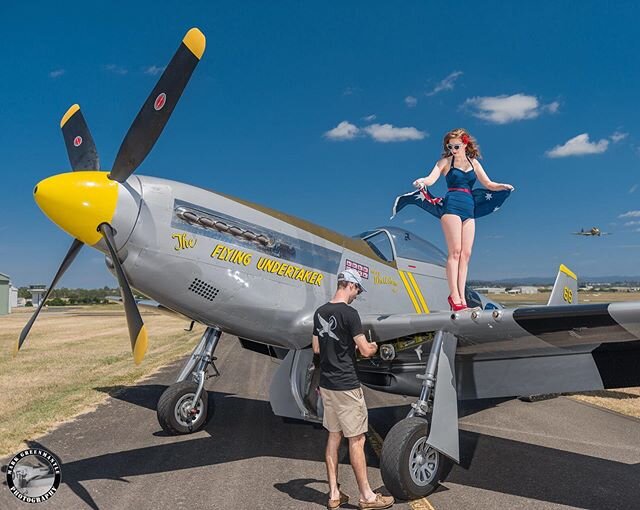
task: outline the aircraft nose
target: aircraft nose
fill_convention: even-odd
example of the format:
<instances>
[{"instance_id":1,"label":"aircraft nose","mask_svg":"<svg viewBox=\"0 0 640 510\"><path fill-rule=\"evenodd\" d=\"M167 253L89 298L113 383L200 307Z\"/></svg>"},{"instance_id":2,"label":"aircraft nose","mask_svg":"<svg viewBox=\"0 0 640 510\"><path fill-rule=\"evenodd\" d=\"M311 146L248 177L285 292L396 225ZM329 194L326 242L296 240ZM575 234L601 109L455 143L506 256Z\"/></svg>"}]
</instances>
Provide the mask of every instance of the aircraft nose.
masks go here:
<instances>
[{"instance_id":1,"label":"aircraft nose","mask_svg":"<svg viewBox=\"0 0 640 510\"><path fill-rule=\"evenodd\" d=\"M43 180L36 185L33 192L35 201L47 217L70 235L89 245L94 245L102 239L102 235L97 229L101 223L111 223L115 212L118 199L119 184L107 178L108 172L90 171L79 171L56 175Z\"/></svg>"}]
</instances>

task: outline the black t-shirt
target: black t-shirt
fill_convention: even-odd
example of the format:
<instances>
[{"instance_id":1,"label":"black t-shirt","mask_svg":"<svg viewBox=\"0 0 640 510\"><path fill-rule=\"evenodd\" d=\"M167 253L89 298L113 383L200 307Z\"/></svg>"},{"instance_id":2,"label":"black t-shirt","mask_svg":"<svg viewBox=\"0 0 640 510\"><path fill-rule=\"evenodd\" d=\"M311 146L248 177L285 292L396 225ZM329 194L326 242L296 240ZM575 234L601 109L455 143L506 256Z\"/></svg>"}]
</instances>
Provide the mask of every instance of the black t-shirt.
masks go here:
<instances>
[{"instance_id":1,"label":"black t-shirt","mask_svg":"<svg viewBox=\"0 0 640 510\"><path fill-rule=\"evenodd\" d=\"M318 308L314 315L314 335L318 336L320 347L320 387L327 389L340 391L356 389L361 386L356 372L355 337L363 333L361 321L357 311L345 303L328 303Z\"/></svg>"}]
</instances>

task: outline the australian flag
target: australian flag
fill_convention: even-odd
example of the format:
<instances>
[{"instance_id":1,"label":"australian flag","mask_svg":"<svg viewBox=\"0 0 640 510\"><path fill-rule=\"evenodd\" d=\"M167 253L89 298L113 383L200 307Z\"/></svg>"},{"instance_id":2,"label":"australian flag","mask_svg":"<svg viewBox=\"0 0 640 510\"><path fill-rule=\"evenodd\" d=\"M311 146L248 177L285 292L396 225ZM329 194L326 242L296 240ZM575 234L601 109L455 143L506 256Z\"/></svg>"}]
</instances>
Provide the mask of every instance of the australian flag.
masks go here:
<instances>
[{"instance_id":1,"label":"australian flag","mask_svg":"<svg viewBox=\"0 0 640 510\"><path fill-rule=\"evenodd\" d=\"M444 213L444 197L434 197L426 188L422 188L417 190L398 196L394 202L391 219L402 209L406 206L412 204L420 207L439 219ZM511 193L511 190L490 191L483 188L476 188L471 191L474 201L474 218L482 217L498 210Z\"/></svg>"}]
</instances>

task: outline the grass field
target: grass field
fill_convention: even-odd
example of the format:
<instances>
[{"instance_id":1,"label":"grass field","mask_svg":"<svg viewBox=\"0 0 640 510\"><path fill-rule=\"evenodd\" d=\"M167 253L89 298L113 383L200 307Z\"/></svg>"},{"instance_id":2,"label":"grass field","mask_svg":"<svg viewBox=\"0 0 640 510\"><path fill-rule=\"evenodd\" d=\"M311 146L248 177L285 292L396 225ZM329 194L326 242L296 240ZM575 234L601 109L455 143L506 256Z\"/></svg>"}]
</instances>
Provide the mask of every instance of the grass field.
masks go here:
<instances>
[{"instance_id":1,"label":"grass field","mask_svg":"<svg viewBox=\"0 0 640 510\"><path fill-rule=\"evenodd\" d=\"M17 309L10 315L0 317L0 435L0 457L18 451L24 439L33 439L57 424L92 408L108 396L108 388L131 384L167 364L188 354L194 347L203 331L201 325L189 333L182 330L189 325L185 321L155 313L141 312L149 333L149 349L143 363L137 367L133 363L130 341L122 307L118 305L64 308L42 312L29 337L17 357L12 357L13 345L34 309Z\"/></svg>"}]
</instances>

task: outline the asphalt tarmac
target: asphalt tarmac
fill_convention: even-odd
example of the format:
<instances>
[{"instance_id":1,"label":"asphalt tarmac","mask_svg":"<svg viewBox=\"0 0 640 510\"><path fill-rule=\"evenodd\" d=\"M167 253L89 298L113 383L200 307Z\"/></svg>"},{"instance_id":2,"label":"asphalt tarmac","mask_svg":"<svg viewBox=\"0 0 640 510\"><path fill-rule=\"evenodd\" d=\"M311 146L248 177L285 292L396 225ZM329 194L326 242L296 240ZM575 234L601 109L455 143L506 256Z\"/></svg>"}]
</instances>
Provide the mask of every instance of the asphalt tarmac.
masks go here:
<instances>
[{"instance_id":1,"label":"asphalt tarmac","mask_svg":"<svg viewBox=\"0 0 640 510\"><path fill-rule=\"evenodd\" d=\"M216 353L222 376L208 381L210 400L216 401L214 414L204 430L188 436L171 437L164 434L156 421L155 404L163 390L176 377L181 365L170 366L134 387L99 389L113 396L94 411L65 424L30 446L43 446L58 456L62 463L62 486L49 501L34 506L53 509L319 509L325 507L327 486L323 454L326 431L307 423L285 422L272 414L268 401L269 380L278 365L268 358L242 349L234 337L224 337ZM425 501L398 503L396 509L507 509L586 508L591 509L638 508L640 489L640 421L562 398L527 404L516 400L485 402L464 406L460 422L462 463L454 468L444 486ZM378 465L376 435L384 437L391 426L406 414L410 400L367 390L372 435L367 447L370 483L376 489L382 486ZM356 486L345 447L341 451L340 477L343 489L357 502ZM15 498L4 483L0 488L0 508L27 508Z\"/></svg>"}]
</instances>

